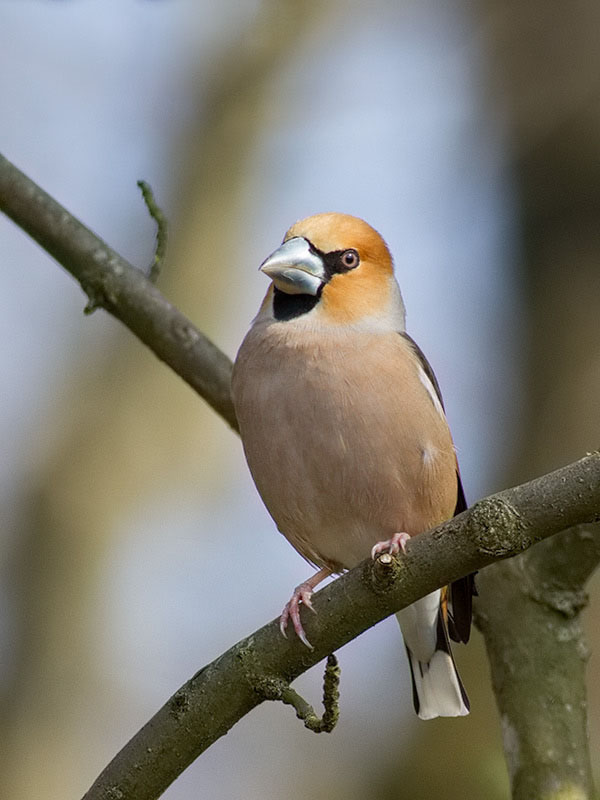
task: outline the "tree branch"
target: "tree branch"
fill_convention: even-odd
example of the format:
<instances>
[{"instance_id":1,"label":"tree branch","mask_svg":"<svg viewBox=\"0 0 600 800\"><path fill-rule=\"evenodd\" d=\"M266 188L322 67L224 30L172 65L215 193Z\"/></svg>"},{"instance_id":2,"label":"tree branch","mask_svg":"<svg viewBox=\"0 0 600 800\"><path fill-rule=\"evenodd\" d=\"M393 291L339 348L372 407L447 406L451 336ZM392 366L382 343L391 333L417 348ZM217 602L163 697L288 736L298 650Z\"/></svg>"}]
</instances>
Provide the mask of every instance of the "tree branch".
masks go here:
<instances>
[{"instance_id":1,"label":"tree branch","mask_svg":"<svg viewBox=\"0 0 600 800\"><path fill-rule=\"evenodd\" d=\"M287 683L282 686L273 697L267 699L281 700L284 704L290 705L295 709L297 718L302 720L306 728L316 733L331 732L336 725L339 718L339 686L341 671L335 654L330 654L327 659L324 677L323 698L324 713L320 719L313 708L293 689Z\"/></svg>"},{"instance_id":2,"label":"tree branch","mask_svg":"<svg viewBox=\"0 0 600 800\"><path fill-rule=\"evenodd\" d=\"M137 184L140 189L147 208L150 215L155 221L157 226L155 251L152 262L148 271L148 278L155 285L157 281L166 255L168 231L168 223L167 218L162 210L158 205L156 201L151 187L145 180L138 180Z\"/></svg>"},{"instance_id":3,"label":"tree branch","mask_svg":"<svg viewBox=\"0 0 600 800\"><path fill-rule=\"evenodd\" d=\"M457 517L408 542L406 556L386 563L366 561L312 596L317 615L305 615L304 625L315 650L309 651L295 638L283 639L276 619L234 646L186 682L116 756L86 794L84 800L106 800L117 796L123 800L155 800L195 758L263 700L280 696L282 683L286 684L377 622L439 587L484 566L519 553L544 538L573 525L600 519L600 453L594 453L564 468L481 501ZM552 496L552 508L546 500Z\"/></svg>"},{"instance_id":4,"label":"tree branch","mask_svg":"<svg viewBox=\"0 0 600 800\"><path fill-rule=\"evenodd\" d=\"M87 800L150 800L158 797L186 766L252 708L264 700L279 697L294 678L380 620L431 591L485 565L520 553L535 543L571 526L600 520L600 455L596 452L563 469L476 503L468 512L409 542L407 556L389 563L366 561L313 597L318 616L311 615L305 624L316 649L310 652L295 639L284 640L275 621L240 642L187 682L110 763L85 796ZM196 391L236 430L237 426L229 392L231 361L171 305L143 274L121 257L0 155L0 208L50 253L77 279L90 300L118 318ZM517 793L536 762L545 772L535 785L539 788L548 772L543 730L535 726L542 718L538 705L530 714L517 711L527 699L525 686L540 685L540 674L549 673L544 664L528 672L528 683L520 679L527 655L509 662L505 654L514 652L515 641L526 655L536 648L517 638L534 629L543 635L561 614L568 621L580 605L582 584L590 570L581 569L581 560L564 559L564 548L551 542L543 559L540 547L525 555L530 578L525 581L517 559L481 575L483 590L478 615L492 661L493 679L502 712L508 722L505 746ZM575 693L583 690L583 667L577 630L561 675L573 683ZM513 602L515 579L521 581L527 609ZM555 637L560 643L569 631L555 626ZM539 796L528 785L519 796ZM527 743L515 757L514 741ZM582 748L580 715L576 741ZM563 730L565 742L572 732L567 723ZM556 584L548 585L548 575L556 575ZM499 617L505 628L492 624ZM528 613L541 609L543 617Z\"/></svg>"},{"instance_id":5,"label":"tree branch","mask_svg":"<svg viewBox=\"0 0 600 800\"><path fill-rule=\"evenodd\" d=\"M163 361L179 375L222 416L231 427L237 430L237 422L230 395L231 360L223 353L159 292L143 273L124 259L0 154L0 209L33 238L78 281L93 307L102 307L122 322Z\"/></svg>"}]
</instances>

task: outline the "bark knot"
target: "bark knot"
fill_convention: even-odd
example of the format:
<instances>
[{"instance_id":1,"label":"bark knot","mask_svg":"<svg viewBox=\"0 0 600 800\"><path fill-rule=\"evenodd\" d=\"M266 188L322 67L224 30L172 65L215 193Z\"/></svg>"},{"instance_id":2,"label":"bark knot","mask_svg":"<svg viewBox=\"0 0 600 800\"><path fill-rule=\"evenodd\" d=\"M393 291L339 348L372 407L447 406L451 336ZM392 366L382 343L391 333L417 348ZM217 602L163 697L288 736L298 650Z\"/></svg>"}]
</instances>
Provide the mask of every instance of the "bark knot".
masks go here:
<instances>
[{"instance_id":1,"label":"bark knot","mask_svg":"<svg viewBox=\"0 0 600 800\"><path fill-rule=\"evenodd\" d=\"M513 556L521 552L531 544L531 537L527 535L528 525L513 507L505 500L497 496L479 501L472 506L468 524L470 535L481 553L497 558Z\"/></svg>"}]
</instances>

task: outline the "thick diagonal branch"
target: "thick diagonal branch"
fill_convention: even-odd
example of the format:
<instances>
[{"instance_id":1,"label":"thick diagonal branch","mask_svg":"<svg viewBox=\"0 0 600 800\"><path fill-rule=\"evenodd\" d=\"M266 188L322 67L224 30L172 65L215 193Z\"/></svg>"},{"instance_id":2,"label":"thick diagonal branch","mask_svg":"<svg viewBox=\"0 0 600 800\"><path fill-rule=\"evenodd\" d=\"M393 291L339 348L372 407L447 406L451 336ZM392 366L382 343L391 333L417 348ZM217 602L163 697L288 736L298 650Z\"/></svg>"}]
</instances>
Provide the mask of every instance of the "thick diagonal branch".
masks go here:
<instances>
[{"instance_id":1,"label":"thick diagonal branch","mask_svg":"<svg viewBox=\"0 0 600 800\"><path fill-rule=\"evenodd\" d=\"M131 740L101 774L85 796L85 800L101 800L118 795L123 800L154 800L191 762L267 696L264 685L271 680L276 687L289 682L377 622L429 592L469 572L524 551L534 543L572 525L597 520L600 515L600 453L595 453L555 472L478 502L468 511L421 536L413 538L407 548L407 555L389 565L366 561L313 596L316 615L306 616L305 627L315 650L309 651L296 639L284 639L275 620L243 640L190 679ZM550 494L553 498L552 508L545 500Z\"/></svg>"}]
</instances>

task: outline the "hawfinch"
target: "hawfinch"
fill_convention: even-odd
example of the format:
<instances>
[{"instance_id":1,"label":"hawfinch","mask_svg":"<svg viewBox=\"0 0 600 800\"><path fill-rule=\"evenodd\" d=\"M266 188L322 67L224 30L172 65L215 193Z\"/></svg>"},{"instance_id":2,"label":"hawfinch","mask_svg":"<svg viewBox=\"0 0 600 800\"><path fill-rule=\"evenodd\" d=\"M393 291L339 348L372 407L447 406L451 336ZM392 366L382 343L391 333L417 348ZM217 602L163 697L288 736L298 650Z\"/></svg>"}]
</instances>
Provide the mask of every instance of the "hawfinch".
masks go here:
<instances>
[{"instance_id":1,"label":"hawfinch","mask_svg":"<svg viewBox=\"0 0 600 800\"><path fill-rule=\"evenodd\" d=\"M259 493L280 531L304 558L320 570L297 588L281 615L282 633L290 619L301 640L310 647L301 623L299 604L311 607L312 589L327 576L352 568L362 560L385 551L397 554L409 538L438 524L466 508L453 445L437 381L421 350L405 331L405 311L389 251L381 236L361 218L326 212L298 221L288 230L282 244L259 268L273 281L238 353L233 372L232 392L246 458ZM420 718L467 715L470 706L451 654L449 638L465 642L469 639L473 580L472 575L430 594L398 613L412 674L414 706Z\"/></svg>"}]
</instances>

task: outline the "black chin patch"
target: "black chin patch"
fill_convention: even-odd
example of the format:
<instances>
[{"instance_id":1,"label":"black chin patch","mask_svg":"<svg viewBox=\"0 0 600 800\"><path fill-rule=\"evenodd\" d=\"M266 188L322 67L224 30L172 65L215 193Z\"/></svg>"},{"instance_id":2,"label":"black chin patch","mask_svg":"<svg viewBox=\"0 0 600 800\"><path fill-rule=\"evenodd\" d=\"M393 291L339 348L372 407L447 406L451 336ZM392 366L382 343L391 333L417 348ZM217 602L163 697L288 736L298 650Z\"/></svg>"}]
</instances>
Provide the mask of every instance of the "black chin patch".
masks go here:
<instances>
[{"instance_id":1,"label":"black chin patch","mask_svg":"<svg viewBox=\"0 0 600 800\"><path fill-rule=\"evenodd\" d=\"M318 302L320 298L320 291L317 295L303 294L288 294L274 287L273 308L274 316L277 321L287 321L298 317L312 310Z\"/></svg>"}]
</instances>

